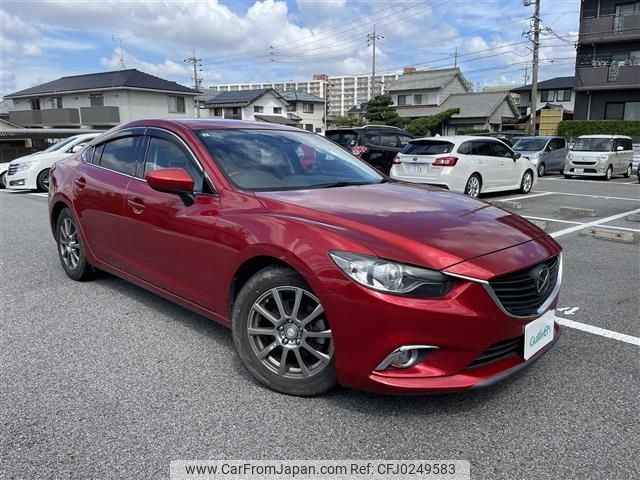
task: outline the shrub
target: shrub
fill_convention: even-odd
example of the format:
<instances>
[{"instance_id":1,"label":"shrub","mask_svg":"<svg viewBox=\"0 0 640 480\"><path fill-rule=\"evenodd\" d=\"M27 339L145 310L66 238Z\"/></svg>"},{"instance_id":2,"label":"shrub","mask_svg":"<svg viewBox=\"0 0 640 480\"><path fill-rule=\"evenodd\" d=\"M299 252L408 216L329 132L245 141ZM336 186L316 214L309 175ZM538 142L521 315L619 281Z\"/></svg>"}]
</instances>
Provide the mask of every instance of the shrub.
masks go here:
<instances>
[{"instance_id":1,"label":"shrub","mask_svg":"<svg viewBox=\"0 0 640 480\"><path fill-rule=\"evenodd\" d=\"M612 135L626 135L632 137L634 143L640 143L640 121L608 120L573 120L569 121L561 121L558 127L558 135L562 136L571 141L581 135L593 135L597 134Z\"/></svg>"},{"instance_id":2,"label":"shrub","mask_svg":"<svg viewBox=\"0 0 640 480\"><path fill-rule=\"evenodd\" d=\"M456 131L456 135L479 135L491 133L489 130L483 129L477 129L469 128L467 129L460 129Z\"/></svg>"}]
</instances>

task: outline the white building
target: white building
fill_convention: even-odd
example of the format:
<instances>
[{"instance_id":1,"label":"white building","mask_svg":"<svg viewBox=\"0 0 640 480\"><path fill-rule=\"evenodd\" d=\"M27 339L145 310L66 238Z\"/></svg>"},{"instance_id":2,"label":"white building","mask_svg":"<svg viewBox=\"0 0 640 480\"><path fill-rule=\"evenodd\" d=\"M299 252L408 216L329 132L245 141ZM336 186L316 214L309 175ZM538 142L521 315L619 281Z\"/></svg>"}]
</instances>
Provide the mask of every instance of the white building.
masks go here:
<instances>
[{"instance_id":1,"label":"white building","mask_svg":"<svg viewBox=\"0 0 640 480\"><path fill-rule=\"evenodd\" d=\"M198 93L187 87L133 69L65 77L10 94L3 98L13 100L13 109L9 113L9 120L13 123L26 127L111 127L123 122L151 117L158 118L188 118L194 116L194 98Z\"/></svg>"},{"instance_id":2,"label":"white building","mask_svg":"<svg viewBox=\"0 0 640 480\"><path fill-rule=\"evenodd\" d=\"M386 85L400 77L401 72L377 75L374 84L375 88L372 89L371 75L367 74L340 76L314 75L313 80L301 81L267 82L256 82L225 84L212 85L208 89L218 92L227 92L271 88L281 92L296 91L303 91L326 99L328 115L333 117L344 116L350 108L386 91Z\"/></svg>"},{"instance_id":3,"label":"white building","mask_svg":"<svg viewBox=\"0 0 640 480\"><path fill-rule=\"evenodd\" d=\"M288 125L299 126L299 120L289 118L287 111L289 104L282 95L270 88L249 90L221 92L206 102L205 107L209 112L209 118L255 121L261 121Z\"/></svg>"},{"instance_id":4,"label":"white building","mask_svg":"<svg viewBox=\"0 0 640 480\"><path fill-rule=\"evenodd\" d=\"M292 91L288 92L281 92L282 97L288 102L287 110L289 118L294 119L299 121L301 127L309 131L317 133L323 133L325 129L325 100L318 96L302 91Z\"/></svg>"}]
</instances>

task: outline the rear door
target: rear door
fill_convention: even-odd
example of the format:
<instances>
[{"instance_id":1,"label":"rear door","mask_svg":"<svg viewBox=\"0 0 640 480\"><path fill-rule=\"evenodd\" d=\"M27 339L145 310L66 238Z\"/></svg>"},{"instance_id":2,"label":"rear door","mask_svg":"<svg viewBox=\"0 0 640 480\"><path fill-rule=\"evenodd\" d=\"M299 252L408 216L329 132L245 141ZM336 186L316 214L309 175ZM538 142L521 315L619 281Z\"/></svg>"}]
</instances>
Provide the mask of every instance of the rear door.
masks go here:
<instances>
[{"instance_id":1,"label":"rear door","mask_svg":"<svg viewBox=\"0 0 640 480\"><path fill-rule=\"evenodd\" d=\"M85 237L92 252L99 260L124 271L128 271L128 261L130 253L127 242L127 231L124 220L126 188L134 175L138 159L143 156L144 128L134 128L117 132L83 153L83 162L79 163L74 174L74 205Z\"/></svg>"},{"instance_id":2,"label":"rear door","mask_svg":"<svg viewBox=\"0 0 640 480\"><path fill-rule=\"evenodd\" d=\"M499 188L504 190L517 187L520 183L521 177L521 167L518 161L514 158L514 154L510 148L500 141L492 141L491 143L493 154L497 161L499 168L499 173L497 179L497 185Z\"/></svg>"},{"instance_id":3,"label":"rear door","mask_svg":"<svg viewBox=\"0 0 640 480\"><path fill-rule=\"evenodd\" d=\"M382 129L377 130L367 129L364 134L365 141L364 146L367 147L367 151L361 157L374 167L387 175L389 174L393 160L401 149L401 143L396 132L392 130Z\"/></svg>"},{"instance_id":4,"label":"rear door","mask_svg":"<svg viewBox=\"0 0 640 480\"><path fill-rule=\"evenodd\" d=\"M472 155L475 161L477 169L482 178L482 191L497 189L500 185L501 167L500 169L499 160L494 154L492 146L493 141L485 140L472 140L471 145Z\"/></svg>"},{"instance_id":5,"label":"rear door","mask_svg":"<svg viewBox=\"0 0 640 480\"><path fill-rule=\"evenodd\" d=\"M219 200L195 156L177 136L161 129L149 128L147 132L148 144L145 157L141 160L134 179L129 183L126 193L125 213L129 247L133 254L130 264L133 274L143 280L201 306L215 311L213 291L216 279L216 259L218 255L216 239L216 227L219 209ZM153 190L144 179L145 174L158 168L183 168L194 178L196 202L187 206L178 195Z\"/></svg>"}]
</instances>

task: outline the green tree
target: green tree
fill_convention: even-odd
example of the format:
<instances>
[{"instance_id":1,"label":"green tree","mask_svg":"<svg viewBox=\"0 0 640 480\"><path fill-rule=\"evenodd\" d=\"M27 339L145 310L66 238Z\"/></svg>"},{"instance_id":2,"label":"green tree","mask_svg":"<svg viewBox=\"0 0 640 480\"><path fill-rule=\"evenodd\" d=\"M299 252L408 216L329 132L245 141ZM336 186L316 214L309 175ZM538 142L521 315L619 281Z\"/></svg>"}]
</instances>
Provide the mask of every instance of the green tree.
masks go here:
<instances>
[{"instance_id":1,"label":"green tree","mask_svg":"<svg viewBox=\"0 0 640 480\"><path fill-rule=\"evenodd\" d=\"M407 132L415 136L424 136L429 134L439 127L445 122L449 120L452 117L461 111L457 108L452 108L432 116L416 118L412 119L406 128Z\"/></svg>"},{"instance_id":2,"label":"green tree","mask_svg":"<svg viewBox=\"0 0 640 480\"><path fill-rule=\"evenodd\" d=\"M406 120L400 117L396 111L390 106L394 103L390 95L379 95L369 101L367 105L367 110L365 116L370 124L376 124L398 126L404 126Z\"/></svg>"},{"instance_id":3,"label":"green tree","mask_svg":"<svg viewBox=\"0 0 640 480\"><path fill-rule=\"evenodd\" d=\"M334 122L337 127L343 127L356 126L360 123L359 122L357 118L343 117L338 117L334 119Z\"/></svg>"}]
</instances>

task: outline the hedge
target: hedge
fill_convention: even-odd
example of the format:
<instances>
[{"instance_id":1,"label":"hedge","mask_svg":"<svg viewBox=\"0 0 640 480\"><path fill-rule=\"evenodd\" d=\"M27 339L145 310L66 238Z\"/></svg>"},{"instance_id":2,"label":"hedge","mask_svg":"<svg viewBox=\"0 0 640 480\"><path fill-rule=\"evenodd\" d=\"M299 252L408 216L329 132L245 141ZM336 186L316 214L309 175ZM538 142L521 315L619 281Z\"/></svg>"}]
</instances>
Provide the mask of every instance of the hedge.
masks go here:
<instances>
[{"instance_id":1,"label":"hedge","mask_svg":"<svg viewBox=\"0 0 640 480\"><path fill-rule=\"evenodd\" d=\"M490 130L482 129L478 129L469 128L465 129L459 129L456 131L456 135L479 135L486 134L490 133Z\"/></svg>"},{"instance_id":2,"label":"hedge","mask_svg":"<svg viewBox=\"0 0 640 480\"><path fill-rule=\"evenodd\" d=\"M634 143L640 143L640 121L606 120L572 120L559 122L558 130L558 134L572 141L580 135L606 134L611 135L626 135L632 137Z\"/></svg>"}]
</instances>

